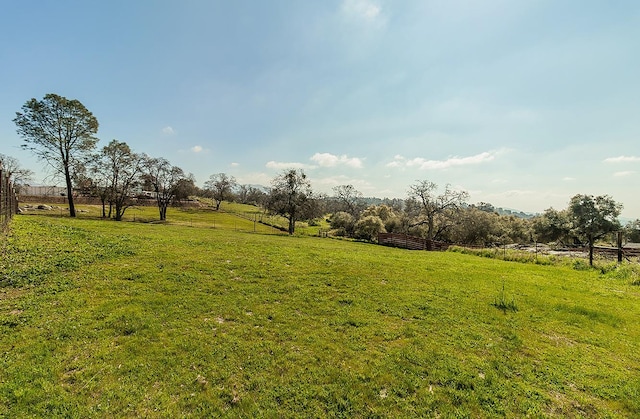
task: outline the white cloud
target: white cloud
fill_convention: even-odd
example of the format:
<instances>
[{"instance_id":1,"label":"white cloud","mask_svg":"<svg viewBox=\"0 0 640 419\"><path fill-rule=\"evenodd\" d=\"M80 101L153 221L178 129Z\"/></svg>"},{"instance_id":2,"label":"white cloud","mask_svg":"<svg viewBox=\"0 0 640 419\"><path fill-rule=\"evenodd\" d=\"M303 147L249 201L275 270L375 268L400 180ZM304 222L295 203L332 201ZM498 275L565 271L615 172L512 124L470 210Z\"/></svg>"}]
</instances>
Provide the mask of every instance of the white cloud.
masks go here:
<instances>
[{"instance_id":1,"label":"white cloud","mask_svg":"<svg viewBox=\"0 0 640 419\"><path fill-rule=\"evenodd\" d=\"M425 170L441 170L459 166L474 165L491 161L495 159L496 153L494 152L484 152L473 156L463 157L452 157L446 160L427 160L423 158L416 158L409 160L405 163L407 167L412 167L416 166L420 169Z\"/></svg>"},{"instance_id":2,"label":"white cloud","mask_svg":"<svg viewBox=\"0 0 640 419\"><path fill-rule=\"evenodd\" d=\"M162 133L165 135L173 135L177 132L170 126L167 126L162 129Z\"/></svg>"},{"instance_id":3,"label":"white cloud","mask_svg":"<svg viewBox=\"0 0 640 419\"><path fill-rule=\"evenodd\" d=\"M266 167L272 169L282 170L291 169L297 169L314 168L314 167L303 163L293 162L282 162L270 161L266 163Z\"/></svg>"},{"instance_id":4,"label":"white cloud","mask_svg":"<svg viewBox=\"0 0 640 419\"><path fill-rule=\"evenodd\" d=\"M381 10L382 10L380 6L374 2L369 0L343 0L341 8L342 12L349 17L361 20L367 22L375 22L380 19L382 19Z\"/></svg>"},{"instance_id":5,"label":"white cloud","mask_svg":"<svg viewBox=\"0 0 640 419\"><path fill-rule=\"evenodd\" d=\"M622 156L606 158L604 161L606 163L614 163L633 162L640 162L640 157L632 156L626 156L622 155Z\"/></svg>"},{"instance_id":6,"label":"white cloud","mask_svg":"<svg viewBox=\"0 0 640 419\"><path fill-rule=\"evenodd\" d=\"M573 177L565 177L561 180L566 181L574 181L577 179Z\"/></svg>"},{"instance_id":7,"label":"white cloud","mask_svg":"<svg viewBox=\"0 0 640 419\"><path fill-rule=\"evenodd\" d=\"M237 178L239 184L250 184L268 186L272 180L272 176L265 173L259 172L251 172L253 173L248 173L241 176Z\"/></svg>"},{"instance_id":8,"label":"white cloud","mask_svg":"<svg viewBox=\"0 0 640 419\"><path fill-rule=\"evenodd\" d=\"M236 162L233 162L229 165L232 167L236 167L240 166L240 164Z\"/></svg>"},{"instance_id":9,"label":"white cloud","mask_svg":"<svg viewBox=\"0 0 640 419\"><path fill-rule=\"evenodd\" d=\"M202 146L197 145L195 146L190 148L190 152L191 151L195 153L199 153L203 151L204 150Z\"/></svg>"},{"instance_id":10,"label":"white cloud","mask_svg":"<svg viewBox=\"0 0 640 419\"><path fill-rule=\"evenodd\" d=\"M324 187L324 189L346 184L353 185L356 189L368 191L369 190L373 190L373 186L366 180L350 178L346 176L342 175L333 176L322 178L317 178L313 180L314 185L319 185L321 188Z\"/></svg>"},{"instance_id":11,"label":"white cloud","mask_svg":"<svg viewBox=\"0 0 640 419\"><path fill-rule=\"evenodd\" d=\"M624 177L632 175L636 173L635 171L621 171L619 172L615 172L613 175L613 176L618 177Z\"/></svg>"},{"instance_id":12,"label":"white cloud","mask_svg":"<svg viewBox=\"0 0 640 419\"><path fill-rule=\"evenodd\" d=\"M395 155L393 161L386 164L386 167L395 168L401 167L405 165L406 160L403 156L399 155Z\"/></svg>"},{"instance_id":13,"label":"white cloud","mask_svg":"<svg viewBox=\"0 0 640 419\"><path fill-rule=\"evenodd\" d=\"M346 155L339 156L328 153L316 153L309 159L315 162L321 167L334 167L338 165L345 165L354 168L362 168L363 164L362 159L358 158L350 158Z\"/></svg>"}]
</instances>

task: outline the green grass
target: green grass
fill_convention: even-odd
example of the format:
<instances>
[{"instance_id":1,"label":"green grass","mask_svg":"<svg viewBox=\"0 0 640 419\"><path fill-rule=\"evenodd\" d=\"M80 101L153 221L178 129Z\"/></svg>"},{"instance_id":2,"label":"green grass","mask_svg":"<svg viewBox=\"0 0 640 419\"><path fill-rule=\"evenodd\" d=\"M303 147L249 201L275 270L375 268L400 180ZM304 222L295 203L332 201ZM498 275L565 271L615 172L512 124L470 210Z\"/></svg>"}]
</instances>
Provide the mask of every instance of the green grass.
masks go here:
<instances>
[{"instance_id":1,"label":"green grass","mask_svg":"<svg viewBox=\"0 0 640 419\"><path fill-rule=\"evenodd\" d=\"M255 206L223 202L218 212L212 207L172 207L168 208L167 220L161 223L166 224L203 228L221 229L262 233L267 234L283 234L282 231L259 222L262 218L271 220L274 225L286 225L286 220L281 217L265 215L263 210ZM123 222L160 223L157 206L134 206L127 208L123 217ZM102 212L101 206L91 205L77 205L77 218L84 219L100 219ZM25 215L34 215L63 218L68 216L68 207L60 205L49 211L31 209L26 211ZM35 202L32 206L38 206Z\"/></svg>"},{"instance_id":2,"label":"green grass","mask_svg":"<svg viewBox=\"0 0 640 419\"><path fill-rule=\"evenodd\" d=\"M640 417L640 287L632 285L635 271L578 271L569 266L521 264L450 252L414 252L368 244L311 237L252 233L252 229L213 228L211 218L222 214L196 210L170 212L168 224L103 221L83 212L79 219L56 216L18 216L13 220L9 236L2 240L0 271L0 417L436 417ZM517 305L517 311L496 309L500 294Z\"/></svg>"}]
</instances>

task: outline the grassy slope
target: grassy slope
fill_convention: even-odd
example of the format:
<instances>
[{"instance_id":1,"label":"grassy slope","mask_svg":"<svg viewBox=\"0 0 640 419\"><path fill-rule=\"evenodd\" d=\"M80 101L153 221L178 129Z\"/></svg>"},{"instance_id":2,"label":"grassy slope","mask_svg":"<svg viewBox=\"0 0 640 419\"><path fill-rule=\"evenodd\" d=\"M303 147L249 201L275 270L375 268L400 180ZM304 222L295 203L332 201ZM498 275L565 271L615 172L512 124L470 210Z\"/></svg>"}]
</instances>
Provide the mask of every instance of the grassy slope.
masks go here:
<instances>
[{"instance_id":1,"label":"grassy slope","mask_svg":"<svg viewBox=\"0 0 640 419\"><path fill-rule=\"evenodd\" d=\"M545 416L638 417L640 412L640 290L625 280L606 279L593 272L578 272L568 268L517 264L452 253L411 252L371 245L326 239L254 234L229 230L172 225L106 222L97 220L23 216L15 218L0 267L0 416L195 416L270 417L459 415L464 416ZM504 313L491 305L504 286L508 299L514 298L519 311Z\"/></svg>"}]
</instances>

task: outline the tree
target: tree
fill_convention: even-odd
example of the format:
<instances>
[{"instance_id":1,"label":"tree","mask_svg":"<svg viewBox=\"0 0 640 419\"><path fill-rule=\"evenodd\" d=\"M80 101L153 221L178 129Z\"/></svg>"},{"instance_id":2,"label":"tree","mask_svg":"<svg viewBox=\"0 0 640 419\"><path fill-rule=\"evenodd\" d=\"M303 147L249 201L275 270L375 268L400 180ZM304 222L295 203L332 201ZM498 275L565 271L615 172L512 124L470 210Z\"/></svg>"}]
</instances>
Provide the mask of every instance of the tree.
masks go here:
<instances>
[{"instance_id":1,"label":"tree","mask_svg":"<svg viewBox=\"0 0 640 419\"><path fill-rule=\"evenodd\" d=\"M34 173L28 169L22 168L19 162L16 158L6 155L0 153L0 168L12 181L15 190L19 195L21 186L26 186L32 180Z\"/></svg>"},{"instance_id":2,"label":"tree","mask_svg":"<svg viewBox=\"0 0 640 419\"><path fill-rule=\"evenodd\" d=\"M633 220L635 221L630 221L625 225L624 229L626 240L635 243L640 243L640 219Z\"/></svg>"},{"instance_id":3,"label":"tree","mask_svg":"<svg viewBox=\"0 0 640 419\"><path fill-rule=\"evenodd\" d=\"M571 233L571 224L567 210L561 210L559 211L549 207L542 215L537 216L532 220L533 228L533 232L537 241L546 243L553 242L564 242L569 240Z\"/></svg>"},{"instance_id":4,"label":"tree","mask_svg":"<svg viewBox=\"0 0 640 419\"><path fill-rule=\"evenodd\" d=\"M163 158L152 158L144 155L143 162L144 171L143 178L147 184L148 183L155 194L155 197L159 211L159 216L161 221L166 220L167 208L178 192L183 180L187 179L183 170L176 166L172 166L168 160Z\"/></svg>"},{"instance_id":5,"label":"tree","mask_svg":"<svg viewBox=\"0 0 640 419\"><path fill-rule=\"evenodd\" d=\"M588 241L589 249L589 262L592 267L593 263L593 250L595 241L612 232L619 230L621 226L617 218L620 214L622 209L622 205L616 202L610 197L606 195L595 197L591 195L584 195L578 194L571 198L568 209L569 216L572 226L572 230L576 235L584 240Z\"/></svg>"},{"instance_id":6,"label":"tree","mask_svg":"<svg viewBox=\"0 0 640 419\"><path fill-rule=\"evenodd\" d=\"M490 245L498 241L501 235L500 222L500 217L497 213L486 211L477 207L470 207L459 211L456 215L454 225L449 232L449 238L454 242L462 244L477 245Z\"/></svg>"},{"instance_id":7,"label":"tree","mask_svg":"<svg viewBox=\"0 0 640 419\"><path fill-rule=\"evenodd\" d=\"M198 194L198 189L195 183L195 179L194 174L190 173L178 182L176 189L174 198L174 202L177 201L187 200L191 196Z\"/></svg>"},{"instance_id":8,"label":"tree","mask_svg":"<svg viewBox=\"0 0 640 419\"><path fill-rule=\"evenodd\" d=\"M80 193L87 194L92 197L98 197L102 205L102 218L107 218L106 211L106 203L110 202L109 213L109 217L111 216L112 206L110 182L109 166L105 162L101 153L95 153L90 156L84 164L75 165L73 181Z\"/></svg>"},{"instance_id":9,"label":"tree","mask_svg":"<svg viewBox=\"0 0 640 419\"><path fill-rule=\"evenodd\" d=\"M267 206L271 211L288 219L288 232L291 236L295 230L295 223L300 220L312 218L317 214L313 214L318 207L317 207L310 184L305 173L301 170L289 169L277 176L272 181L272 188L269 195Z\"/></svg>"},{"instance_id":10,"label":"tree","mask_svg":"<svg viewBox=\"0 0 640 419\"><path fill-rule=\"evenodd\" d=\"M432 240L440 233L450 225L451 214L458 210L463 203L470 197L466 191L461 191L453 190L450 185L446 185L445 190L441 195L435 195L438 187L434 182L422 180L411 186L409 190L409 197L417 202L419 206L419 213L411 227L423 225L427 225L427 239ZM436 216L441 215L439 225L436 227Z\"/></svg>"},{"instance_id":11,"label":"tree","mask_svg":"<svg viewBox=\"0 0 640 419\"><path fill-rule=\"evenodd\" d=\"M209 180L205 182L205 189L208 193L216 202L216 211L218 211L222 202L228 199L232 196L232 190L237 185L235 178L224 173L216 173L218 174L211 175Z\"/></svg>"},{"instance_id":12,"label":"tree","mask_svg":"<svg viewBox=\"0 0 640 419\"><path fill-rule=\"evenodd\" d=\"M116 221L121 221L126 209L133 205L132 197L134 194L135 187L139 185L140 176L143 172L144 156L132 152L130 148L126 143L118 141L114 139L106 146L102 150L100 163L104 168L108 176L108 184L110 204L114 206L115 212L114 217Z\"/></svg>"},{"instance_id":13,"label":"tree","mask_svg":"<svg viewBox=\"0 0 640 419\"><path fill-rule=\"evenodd\" d=\"M339 210L349 213L356 219L359 217L364 205L362 199L363 197L361 192L355 189L354 185L342 185L332 188L335 195L334 199L336 200L340 208Z\"/></svg>"},{"instance_id":14,"label":"tree","mask_svg":"<svg viewBox=\"0 0 640 419\"><path fill-rule=\"evenodd\" d=\"M60 174L65 177L70 214L71 218L76 216L73 197L72 170L75 162L94 149L98 140L95 136L98 130L98 122L91 112L87 110L83 104L77 100L71 100L55 94L47 94L40 102L34 98L26 102L22 109L23 113L17 112L14 122L17 126L17 131L24 141L22 148L29 150L52 167Z\"/></svg>"}]
</instances>

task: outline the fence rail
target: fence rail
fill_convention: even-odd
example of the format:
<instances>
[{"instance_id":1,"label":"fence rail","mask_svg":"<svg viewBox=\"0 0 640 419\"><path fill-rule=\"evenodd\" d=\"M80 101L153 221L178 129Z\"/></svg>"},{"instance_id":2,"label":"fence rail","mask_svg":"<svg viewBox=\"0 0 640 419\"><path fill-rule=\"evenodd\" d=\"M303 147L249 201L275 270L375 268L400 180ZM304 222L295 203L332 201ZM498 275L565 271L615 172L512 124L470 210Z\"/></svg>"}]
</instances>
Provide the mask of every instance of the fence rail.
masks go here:
<instances>
[{"instance_id":1,"label":"fence rail","mask_svg":"<svg viewBox=\"0 0 640 419\"><path fill-rule=\"evenodd\" d=\"M0 164L0 230L4 231L13 215L17 213L18 209L18 199L10 179L8 173L4 172Z\"/></svg>"},{"instance_id":2,"label":"fence rail","mask_svg":"<svg viewBox=\"0 0 640 419\"><path fill-rule=\"evenodd\" d=\"M378 233L378 243L382 245L403 248L411 250L436 250L440 251L445 250L449 247L448 243L425 239L419 237L411 236L405 234L387 233Z\"/></svg>"}]
</instances>

